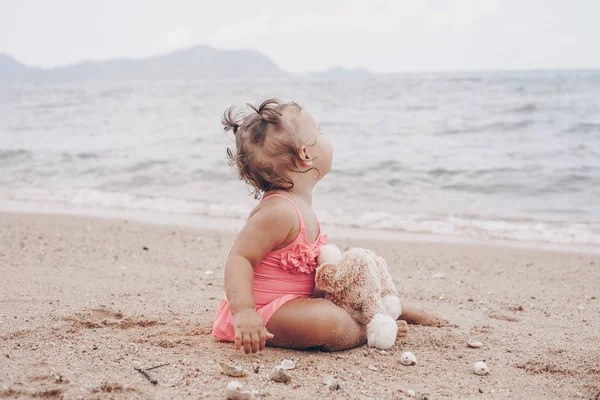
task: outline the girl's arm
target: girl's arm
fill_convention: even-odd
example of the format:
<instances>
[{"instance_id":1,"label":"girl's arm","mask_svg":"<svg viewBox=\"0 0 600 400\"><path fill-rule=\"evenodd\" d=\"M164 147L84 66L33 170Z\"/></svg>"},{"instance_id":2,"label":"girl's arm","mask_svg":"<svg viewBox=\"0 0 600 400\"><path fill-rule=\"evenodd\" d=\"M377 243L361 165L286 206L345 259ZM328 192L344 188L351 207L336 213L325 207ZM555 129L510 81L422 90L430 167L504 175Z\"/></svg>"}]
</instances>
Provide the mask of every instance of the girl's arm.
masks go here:
<instances>
[{"instance_id":1,"label":"girl's arm","mask_svg":"<svg viewBox=\"0 0 600 400\"><path fill-rule=\"evenodd\" d=\"M254 353L263 349L270 334L266 330L263 319L255 310L255 304L253 294L253 268L259 264L267 253L285 243L289 236L299 229L295 209L289 204L279 201L270 201L251 216L235 241L225 266L225 289L230 309L234 317L235 343L237 349L243 346L245 353Z\"/></svg>"}]
</instances>

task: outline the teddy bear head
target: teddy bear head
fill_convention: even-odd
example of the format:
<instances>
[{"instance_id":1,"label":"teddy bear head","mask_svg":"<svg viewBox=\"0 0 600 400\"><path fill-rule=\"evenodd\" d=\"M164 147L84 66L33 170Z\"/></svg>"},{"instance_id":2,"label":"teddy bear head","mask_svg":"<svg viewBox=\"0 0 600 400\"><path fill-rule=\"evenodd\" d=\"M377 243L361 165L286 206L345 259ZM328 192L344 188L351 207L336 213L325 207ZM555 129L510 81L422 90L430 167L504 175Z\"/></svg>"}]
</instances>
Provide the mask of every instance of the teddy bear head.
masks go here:
<instances>
[{"instance_id":1,"label":"teddy bear head","mask_svg":"<svg viewBox=\"0 0 600 400\"><path fill-rule=\"evenodd\" d=\"M316 286L320 289L330 293L338 292L351 286L365 288L372 286L374 290L380 290L381 282L377 279L372 278L377 275L377 263L376 256L373 252L359 248L355 248L348 250L343 255L335 245L325 245L321 249L318 261L320 265L317 269L315 278Z\"/></svg>"}]
</instances>

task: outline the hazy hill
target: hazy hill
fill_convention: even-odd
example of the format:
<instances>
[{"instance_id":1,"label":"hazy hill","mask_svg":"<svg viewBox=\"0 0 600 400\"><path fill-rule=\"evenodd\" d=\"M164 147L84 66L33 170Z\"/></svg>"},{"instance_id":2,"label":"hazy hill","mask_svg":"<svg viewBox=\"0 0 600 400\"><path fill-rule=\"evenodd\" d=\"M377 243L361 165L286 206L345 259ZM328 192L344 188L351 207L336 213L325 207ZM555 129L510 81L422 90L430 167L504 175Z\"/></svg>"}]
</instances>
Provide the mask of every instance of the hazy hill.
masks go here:
<instances>
[{"instance_id":1,"label":"hazy hill","mask_svg":"<svg viewBox=\"0 0 600 400\"><path fill-rule=\"evenodd\" d=\"M37 70L25 66L13 58L9 56L4 54L0 54L0 81L7 80L18 80L31 73L35 73Z\"/></svg>"},{"instance_id":2,"label":"hazy hill","mask_svg":"<svg viewBox=\"0 0 600 400\"><path fill-rule=\"evenodd\" d=\"M180 50L163 55L138 60L123 59L104 61L88 61L77 64L48 69L32 68L25 66L9 56L0 54L0 81L18 82L27 81L37 82L44 81L101 80L136 80L198 79L217 78L248 78L279 77L287 75L269 59L257 51L249 50L218 50L208 46L199 45L191 48Z\"/></svg>"}]
</instances>

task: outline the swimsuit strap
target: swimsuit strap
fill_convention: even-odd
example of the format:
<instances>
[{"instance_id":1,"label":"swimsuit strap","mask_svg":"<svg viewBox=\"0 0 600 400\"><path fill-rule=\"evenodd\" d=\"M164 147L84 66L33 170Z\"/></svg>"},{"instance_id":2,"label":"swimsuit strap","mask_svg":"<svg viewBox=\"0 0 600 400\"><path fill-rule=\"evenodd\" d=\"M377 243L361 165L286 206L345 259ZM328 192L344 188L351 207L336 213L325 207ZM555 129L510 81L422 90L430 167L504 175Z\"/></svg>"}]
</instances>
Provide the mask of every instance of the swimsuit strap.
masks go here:
<instances>
[{"instance_id":1,"label":"swimsuit strap","mask_svg":"<svg viewBox=\"0 0 600 400\"><path fill-rule=\"evenodd\" d=\"M285 199L291 203L294 207L296 210L297 215L300 223L300 228L301 230L305 229L305 225L302 217L298 207L296 206L295 202L288 197L284 195L275 193L277 194L272 194L263 198L261 201L263 201L269 198L276 197L280 197Z\"/></svg>"}]
</instances>

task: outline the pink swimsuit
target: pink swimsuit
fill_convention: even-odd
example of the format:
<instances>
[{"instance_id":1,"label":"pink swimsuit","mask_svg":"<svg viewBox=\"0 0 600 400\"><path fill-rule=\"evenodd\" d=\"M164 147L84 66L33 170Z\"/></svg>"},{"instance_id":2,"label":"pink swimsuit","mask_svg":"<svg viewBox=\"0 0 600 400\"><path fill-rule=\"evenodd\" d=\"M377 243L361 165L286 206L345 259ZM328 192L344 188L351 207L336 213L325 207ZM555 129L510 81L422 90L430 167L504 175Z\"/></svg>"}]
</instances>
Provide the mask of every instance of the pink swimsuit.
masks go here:
<instances>
[{"instance_id":1,"label":"pink swimsuit","mask_svg":"<svg viewBox=\"0 0 600 400\"><path fill-rule=\"evenodd\" d=\"M319 223L319 234L313 244L309 242L306 235L306 228L299 210L293 201L280 193L265 197L263 201L272 197L281 197L292 203L296 209L300 224L300 231L296 239L290 244L283 248L269 252L254 270L254 280L253 289L256 311L262 316L265 326L277 310L288 301L298 298L306 298L312 295L314 288L314 279L320 247L326 243L327 237L321 234L321 228ZM216 339L226 341L234 341L235 337L232 314L226 297L224 297L217 312L213 326L212 334Z\"/></svg>"}]
</instances>

